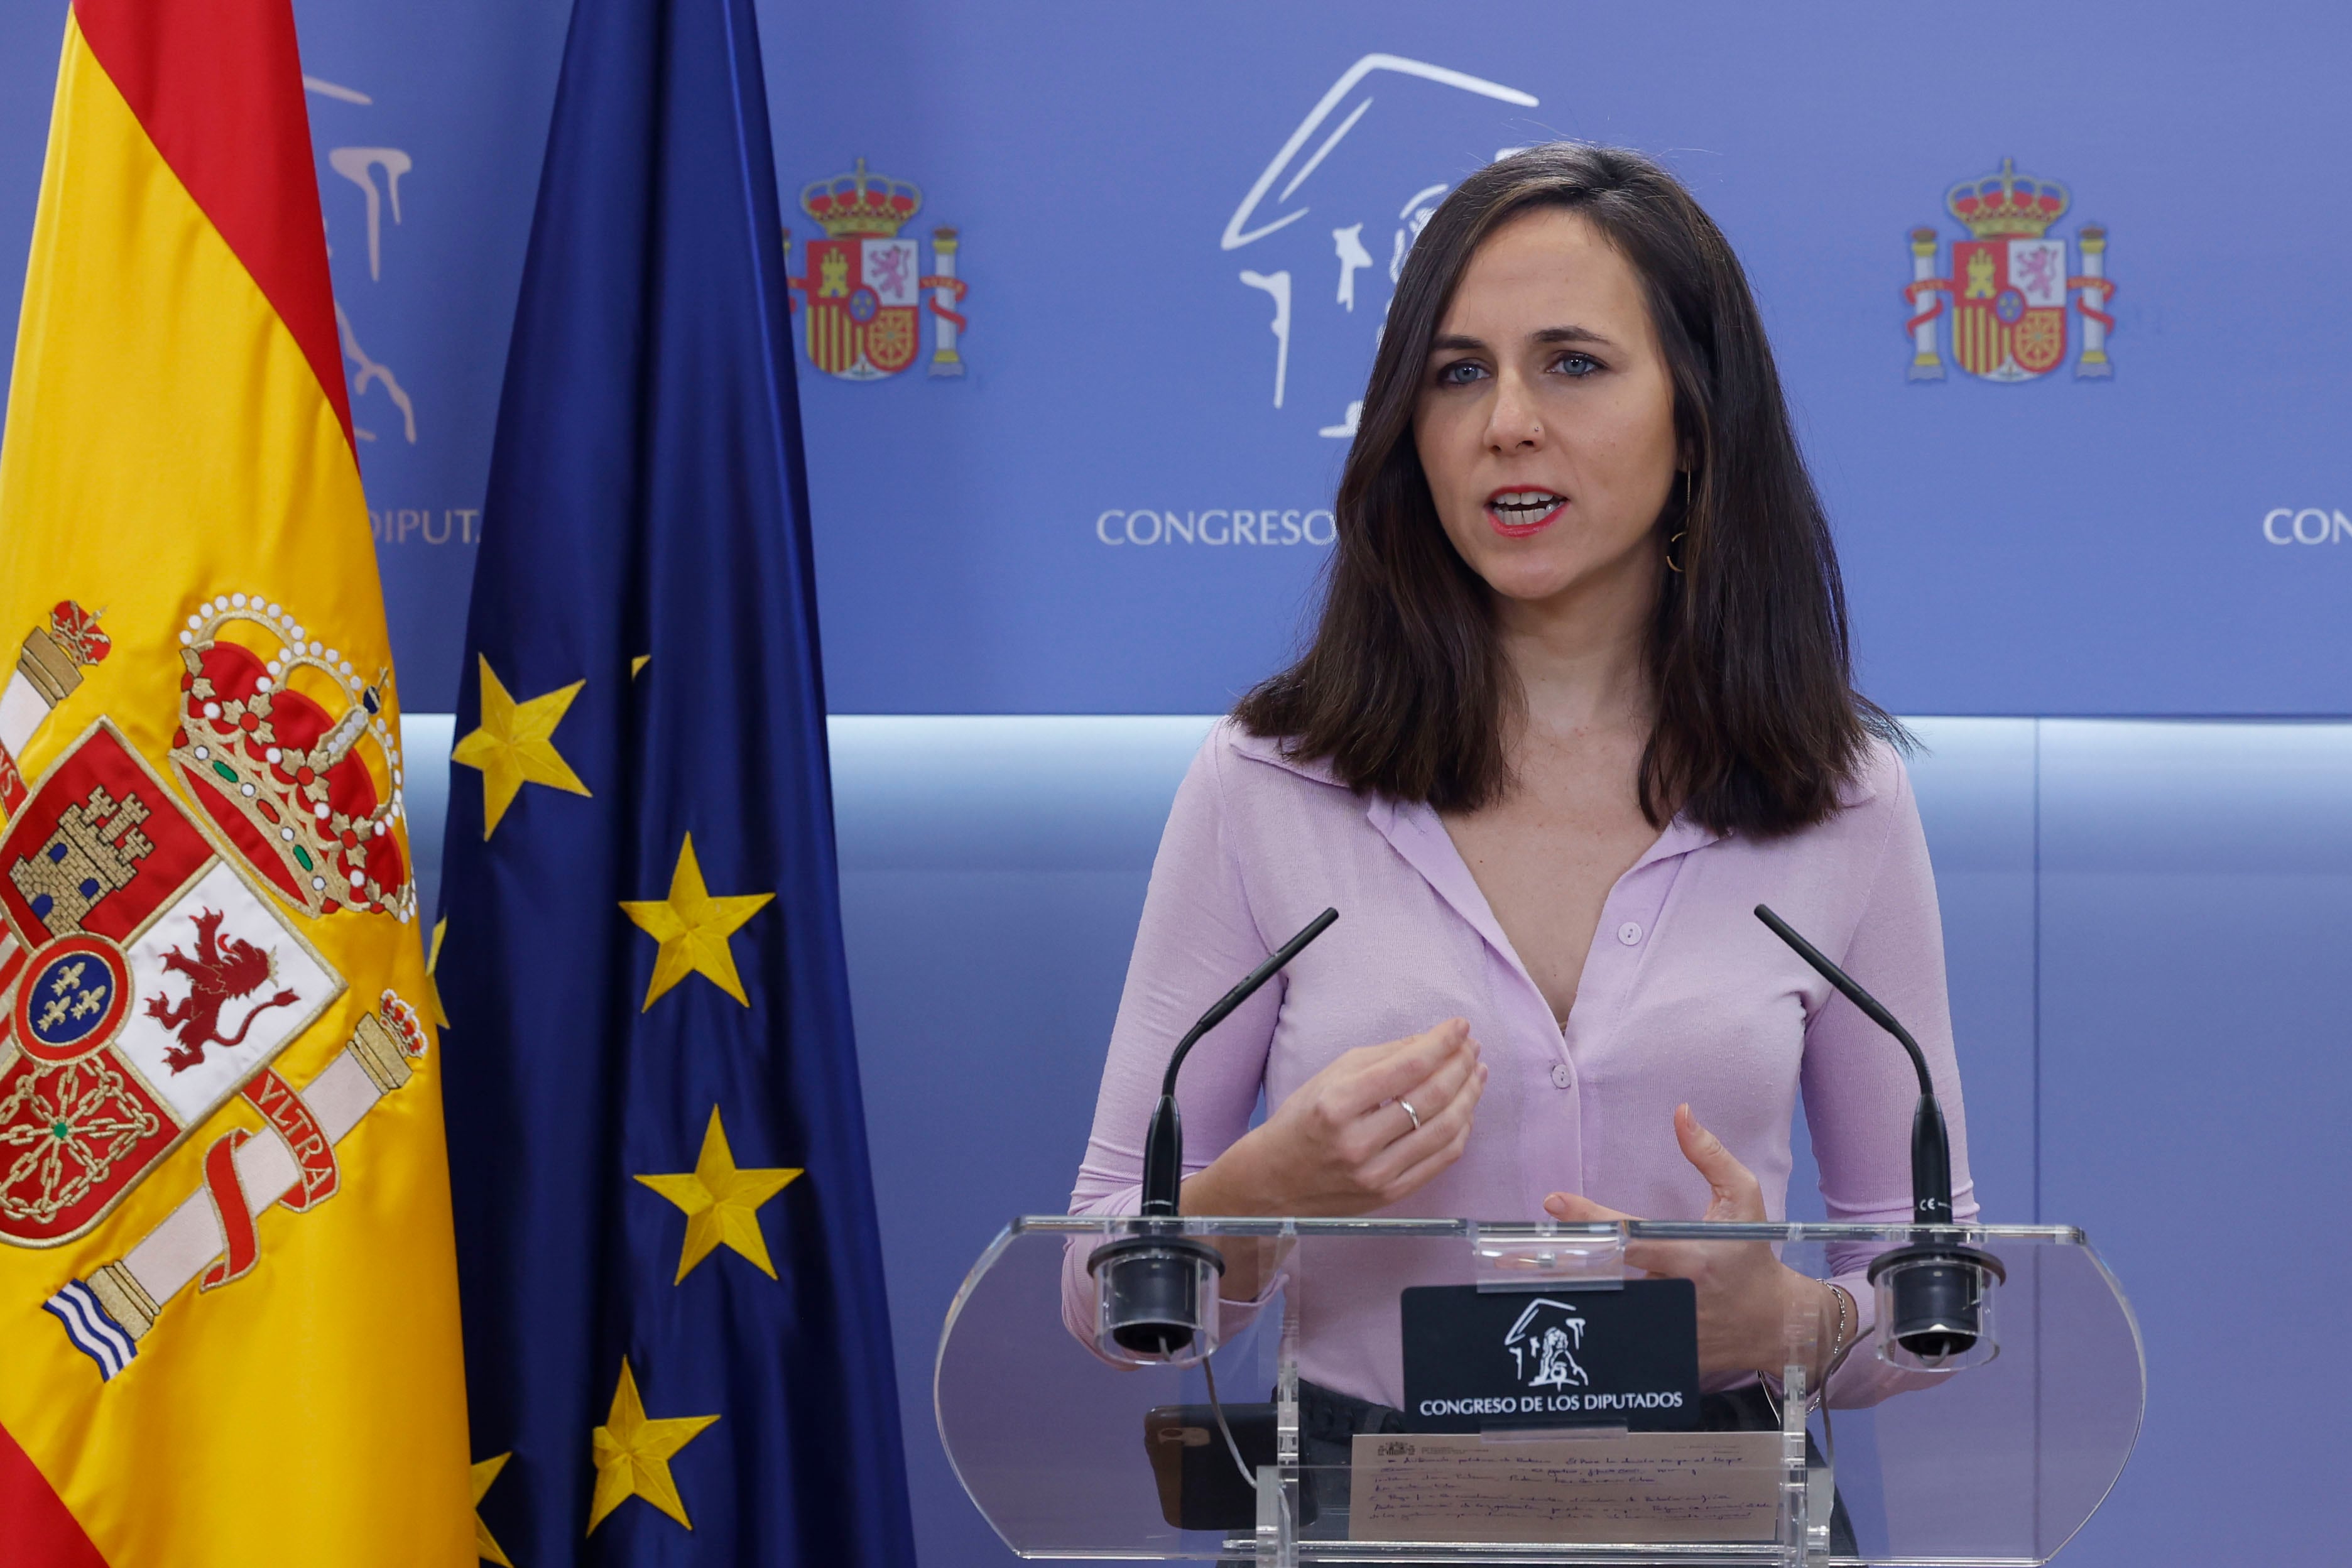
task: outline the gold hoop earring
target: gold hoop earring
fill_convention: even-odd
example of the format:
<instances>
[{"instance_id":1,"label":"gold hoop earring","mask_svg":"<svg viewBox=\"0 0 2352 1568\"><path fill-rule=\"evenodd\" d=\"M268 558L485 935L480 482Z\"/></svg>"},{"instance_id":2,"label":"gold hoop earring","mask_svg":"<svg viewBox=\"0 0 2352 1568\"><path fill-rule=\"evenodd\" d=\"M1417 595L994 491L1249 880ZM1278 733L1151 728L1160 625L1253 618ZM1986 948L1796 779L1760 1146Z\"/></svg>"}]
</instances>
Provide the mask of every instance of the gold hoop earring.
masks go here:
<instances>
[{"instance_id":1,"label":"gold hoop earring","mask_svg":"<svg viewBox=\"0 0 2352 1568\"><path fill-rule=\"evenodd\" d=\"M1675 544L1687 538L1687 530L1675 531L1670 536L1665 552L1665 563L1672 572L1681 575L1685 568L1675 557L1674 551ZM1684 519L1686 522L1690 517L1692 491L1692 468L1679 469L1683 481Z\"/></svg>"}]
</instances>

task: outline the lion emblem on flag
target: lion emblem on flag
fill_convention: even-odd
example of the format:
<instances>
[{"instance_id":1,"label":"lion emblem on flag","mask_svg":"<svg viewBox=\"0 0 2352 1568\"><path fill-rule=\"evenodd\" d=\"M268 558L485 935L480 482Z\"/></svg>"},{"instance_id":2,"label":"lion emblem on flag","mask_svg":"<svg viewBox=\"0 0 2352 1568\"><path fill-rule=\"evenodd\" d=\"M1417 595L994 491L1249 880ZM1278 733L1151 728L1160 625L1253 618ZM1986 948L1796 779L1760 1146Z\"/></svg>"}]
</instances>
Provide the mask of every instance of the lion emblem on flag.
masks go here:
<instances>
[{"instance_id":1,"label":"lion emblem on flag","mask_svg":"<svg viewBox=\"0 0 2352 1568\"><path fill-rule=\"evenodd\" d=\"M163 968L187 977L190 993L175 1004L161 993L146 1000L146 1014L175 1032L180 1044L166 1050L163 1060L173 1075L204 1063L207 1045L232 1050L242 1045L262 1012L293 1005L300 999L295 989L282 988L247 1011L235 1036L219 1034L223 1007L255 993L275 977L274 953L236 936L219 934L224 917L220 910L202 910L194 916L194 953L189 954L175 945L162 956Z\"/></svg>"}]
</instances>

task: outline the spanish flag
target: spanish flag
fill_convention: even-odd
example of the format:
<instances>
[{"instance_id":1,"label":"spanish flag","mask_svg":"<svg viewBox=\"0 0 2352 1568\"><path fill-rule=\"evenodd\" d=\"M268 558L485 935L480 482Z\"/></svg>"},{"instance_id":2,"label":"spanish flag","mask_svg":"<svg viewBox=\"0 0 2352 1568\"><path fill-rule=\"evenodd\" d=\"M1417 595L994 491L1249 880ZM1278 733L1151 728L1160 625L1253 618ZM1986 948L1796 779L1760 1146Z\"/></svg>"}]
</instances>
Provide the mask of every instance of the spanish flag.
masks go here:
<instances>
[{"instance_id":1,"label":"spanish flag","mask_svg":"<svg viewBox=\"0 0 2352 1568\"><path fill-rule=\"evenodd\" d=\"M0 1558L13 1565L457 1564L476 1559L438 1068L405 824L397 698L348 407L289 0L76 0L66 33L0 455Z\"/></svg>"}]
</instances>

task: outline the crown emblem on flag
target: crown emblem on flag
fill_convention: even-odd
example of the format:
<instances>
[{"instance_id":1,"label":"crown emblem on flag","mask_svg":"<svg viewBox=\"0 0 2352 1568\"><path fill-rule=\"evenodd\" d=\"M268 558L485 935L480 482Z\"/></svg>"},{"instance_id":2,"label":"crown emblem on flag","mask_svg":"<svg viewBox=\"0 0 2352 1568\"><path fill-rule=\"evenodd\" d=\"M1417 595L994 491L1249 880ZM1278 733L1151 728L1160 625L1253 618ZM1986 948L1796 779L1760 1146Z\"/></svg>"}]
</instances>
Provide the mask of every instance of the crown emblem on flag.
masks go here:
<instances>
[{"instance_id":1,"label":"crown emblem on flag","mask_svg":"<svg viewBox=\"0 0 2352 1568\"><path fill-rule=\"evenodd\" d=\"M2040 238L2065 213L2072 201L2066 187L2055 182L2019 176L2012 159L2004 159L2000 172L1955 184L1947 194L1947 208L1979 239L2001 237Z\"/></svg>"},{"instance_id":2,"label":"crown emblem on flag","mask_svg":"<svg viewBox=\"0 0 2352 1568\"><path fill-rule=\"evenodd\" d=\"M901 226L914 216L922 204L922 193L913 184L872 174L860 156L852 171L804 185L800 197L803 208L824 227L830 237L896 237Z\"/></svg>"},{"instance_id":3,"label":"crown emblem on flag","mask_svg":"<svg viewBox=\"0 0 2352 1568\"><path fill-rule=\"evenodd\" d=\"M415 915L415 888L395 826L404 809L401 756L384 703L385 672L368 680L337 650L311 638L291 612L241 593L205 603L180 635L183 665L181 713L169 756L192 793L252 867L280 893L312 916L344 909L392 914L404 922ZM258 648L223 635L239 624L261 634Z\"/></svg>"}]
</instances>

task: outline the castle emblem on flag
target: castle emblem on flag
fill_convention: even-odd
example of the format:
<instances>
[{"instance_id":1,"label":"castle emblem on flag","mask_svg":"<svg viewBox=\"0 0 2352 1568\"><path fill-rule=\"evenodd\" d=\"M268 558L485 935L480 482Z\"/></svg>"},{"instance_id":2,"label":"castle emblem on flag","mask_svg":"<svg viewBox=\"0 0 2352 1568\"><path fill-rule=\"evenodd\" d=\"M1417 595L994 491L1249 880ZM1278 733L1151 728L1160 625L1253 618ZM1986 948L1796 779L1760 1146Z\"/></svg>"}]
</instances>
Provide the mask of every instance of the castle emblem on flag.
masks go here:
<instances>
[{"instance_id":1,"label":"castle emblem on flag","mask_svg":"<svg viewBox=\"0 0 2352 1568\"><path fill-rule=\"evenodd\" d=\"M918 358L922 314L926 306L934 321L934 348L928 373L934 377L964 374L958 337L968 320L955 309L969 289L956 275L959 237L954 227L932 230L933 267L928 275L920 268L919 240L898 235L923 205L922 192L912 184L870 174L860 157L852 171L812 183L802 190L801 205L824 229L826 237L808 243L805 275L789 279L791 289L805 296L805 346L812 364L834 376L853 381L879 381L902 371Z\"/></svg>"},{"instance_id":2,"label":"castle emblem on flag","mask_svg":"<svg viewBox=\"0 0 2352 1568\"><path fill-rule=\"evenodd\" d=\"M2074 236L2082 270L2069 268L2069 243L2050 232L2072 206L2068 189L2056 182L2020 175L2007 158L1997 173L1953 185L1945 196L1948 209L1972 235L1953 244L1949 276L1937 276L1939 237L1934 227L1916 228L1910 235L1914 275L1904 294L1915 311L1906 325L1914 341L1909 380L1936 380L1946 374L1935 324L1950 306L1952 356L1969 374L1997 383L2039 379L2063 362L2068 349L2067 305L2071 292L2083 321L2083 341L2074 374L2083 379L2113 375L2106 338L2116 323L2106 309L2116 289L2105 272L2105 228L2085 224Z\"/></svg>"}]
</instances>

